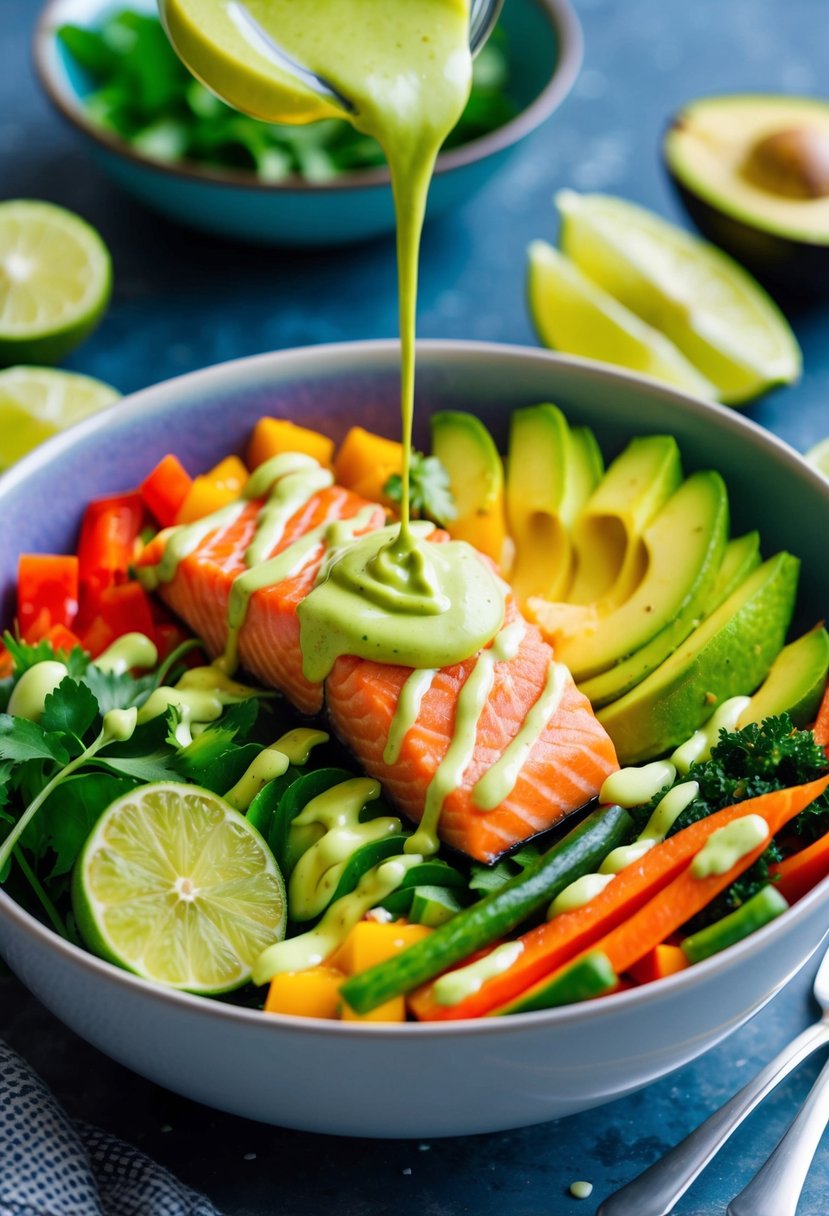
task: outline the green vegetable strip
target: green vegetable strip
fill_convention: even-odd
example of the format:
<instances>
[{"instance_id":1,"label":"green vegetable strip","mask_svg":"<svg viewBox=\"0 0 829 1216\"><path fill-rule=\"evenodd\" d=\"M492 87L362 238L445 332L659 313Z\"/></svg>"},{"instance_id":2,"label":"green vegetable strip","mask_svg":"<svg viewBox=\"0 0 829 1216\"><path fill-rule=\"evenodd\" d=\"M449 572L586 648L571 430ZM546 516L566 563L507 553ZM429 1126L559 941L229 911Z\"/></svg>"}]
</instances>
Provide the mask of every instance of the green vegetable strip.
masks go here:
<instances>
[{"instance_id":1,"label":"green vegetable strip","mask_svg":"<svg viewBox=\"0 0 829 1216\"><path fill-rule=\"evenodd\" d=\"M786 911L789 906L784 896L769 884L747 900L740 908L682 941L680 946L691 964L697 963L743 939Z\"/></svg>"},{"instance_id":2,"label":"green vegetable strip","mask_svg":"<svg viewBox=\"0 0 829 1216\"><path fill-rule=\"evenodd\" d=\"M395 996L408 992L507 933L551 900L568 884L582 875L594 871L609 851L629 839L633 826L631 816L620 807L612 806L596 810L529 868L397 956L347 980L340 990L341 996L358 1013L365 1013Z\"/></svg>"}]
</instances>

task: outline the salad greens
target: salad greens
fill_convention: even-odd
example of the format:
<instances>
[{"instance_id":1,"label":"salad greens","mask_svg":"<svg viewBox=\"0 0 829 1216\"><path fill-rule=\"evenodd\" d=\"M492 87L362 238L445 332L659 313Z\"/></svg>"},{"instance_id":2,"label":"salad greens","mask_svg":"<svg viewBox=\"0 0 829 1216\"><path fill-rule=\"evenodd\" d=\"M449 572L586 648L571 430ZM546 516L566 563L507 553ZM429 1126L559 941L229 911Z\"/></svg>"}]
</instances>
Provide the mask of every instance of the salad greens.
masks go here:
<instances>
[{"instance_id":1,"label":"salad greens","mask_svg":"<svg viewBox=\"0 0 829 1216\"><path fill-rule=\"evenodd\" d=\"M127 141L138 153L166 162L188 161L220 168L254 171L262 181L277 183L297 175L312 183L328 182L342 173L384 165L385 161L377 141L354 130L349 123L334 119L303 126L273 125L245 116L223 102L192 76L173 51L158 18L124 9L110 16L97 30L66 23L58 31L59 39L94 87L85 100L91 120ZM444 146L450 148L482 136L510 121L519 112L509 93L509 63L503 30L497 29L475 61L472 93L461 119Z\"/></svg>"},{"instance_id":2,"label":"salad greens","mask_svg":"<svg viewBox=\"0 0 829 1216\"><path fill-rule=\"evenodd\" d=\"M427 456L413 450L411 456L409 478L410 510L413 517L429 519L440 525L446 525L457 517L457 510L451 488L448 472L437 456ZM383 487L384 496L396 503L402 503L403 483L400 473L391 475Z\"/></svg>"}]
</instances>

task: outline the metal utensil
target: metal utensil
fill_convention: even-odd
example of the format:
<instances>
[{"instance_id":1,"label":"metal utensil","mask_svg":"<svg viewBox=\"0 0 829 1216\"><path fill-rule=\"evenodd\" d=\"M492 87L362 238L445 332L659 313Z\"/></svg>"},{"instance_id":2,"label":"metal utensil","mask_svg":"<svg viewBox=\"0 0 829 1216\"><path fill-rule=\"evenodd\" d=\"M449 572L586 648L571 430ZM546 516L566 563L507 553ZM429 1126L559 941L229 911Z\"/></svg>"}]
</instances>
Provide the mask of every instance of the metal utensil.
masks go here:
<instances>
[{"instance_id":1,"label":"metal utensil","mask_svg":"<svg viewBox=\"0 0 829 1216\"><path fill-rule=\"evenodd\" d=\"M249 10L243 0L229 0L226 13L251 44L319 95L334 103L346 112L353 112L355 108L352 102L336 89L331 83L296 60L282 48ZM489 36L500 14L504 0L471 0L470 9L469 41L472 54L476 54Z\"/></svg>"},{"instance_id":2,"label":"metal utensil","mask_svg":"<svg viewBox=\"0 0 829 1216\"><path fill-rule=\"evenodd\" d=\"M823 1011L821 1019L806 1029L788 1045L753 1079L687 1137L636 1178L609 1197L600 1206L595 1216L666 1216L734 1131L765 1097L796 1067L821 1046L829 1042L829 951L827 951L815 978L813 990L815 999ZM813 1137L829 1096L829 1076L822 1074L815 1086L818 1093L800 1125L801 1129L806 1125ZM778 1205L768 1208L733 1206L744 1199L744 1191L728 1210L730 1216L782 1216L789 1210ZM780 1175L783 1162L790 1157L792 1143L788 1133L784 1139L788 1142L774 1166L770 1158L767 1180ZM810 1162L817 1143L816 1139L806 1163ZM749 1197L754 1202L756 1192Z\"/></svg>"}]
</instances>

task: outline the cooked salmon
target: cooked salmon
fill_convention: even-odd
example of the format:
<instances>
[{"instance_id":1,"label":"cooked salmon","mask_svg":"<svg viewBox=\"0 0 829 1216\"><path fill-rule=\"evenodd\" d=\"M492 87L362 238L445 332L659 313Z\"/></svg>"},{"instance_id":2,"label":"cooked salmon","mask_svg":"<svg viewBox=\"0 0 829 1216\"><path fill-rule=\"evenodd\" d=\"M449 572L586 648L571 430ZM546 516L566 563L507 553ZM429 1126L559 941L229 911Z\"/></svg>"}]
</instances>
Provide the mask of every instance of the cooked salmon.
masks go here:
<instances>
[{"instance_id":1,"label":"cooked salmon","mask_svg":"<svg viewBox=\"0 0 829 1216\"><path fill-rule=\"evenodd\" d=\"M303 675L297 606L313 586L325 554L322 541L297 574L253 593L239 636L239 661L256 679L283 692L302 713L318 714L325 706L333 728L370 776L379 780L394 803L413 821L421 820L427 790L452 741L459 693L477 661L475 657L437 672L424 696L416 720L405 735L398 759L388 764L383 755L401 691L412 669L350 657L338 658L324 686L310 683ZM476 725L474 752L459 787L449 792L440 814L439 835L447 843L486 863L510 848L547 829L594 798L606 776L619 766L612 743L568 673L563 671L561 697L529 750L511 792L492 810L482 811L473 803L473 788L517 735L544 688L554 654L535 626L527 624L514 658L495 663L491 692ZM243 555L252 538L260 503L251 502L234 522L209 534L192 554L182 559L173 578L158 589L166 602L203 640L212 656L222 653L227 635L227 611L231 584L246 568ZM272 555L277 554L318 525L354 517L368 505L362 498L336 485L318 493L290 519ZM145 549L140 565L155 565L161 559L167 534L161 532ZM359 536L386 523L380 507ZM521 618L513 598L507 597L507 621Z\"/></svg>"}]
</instances>

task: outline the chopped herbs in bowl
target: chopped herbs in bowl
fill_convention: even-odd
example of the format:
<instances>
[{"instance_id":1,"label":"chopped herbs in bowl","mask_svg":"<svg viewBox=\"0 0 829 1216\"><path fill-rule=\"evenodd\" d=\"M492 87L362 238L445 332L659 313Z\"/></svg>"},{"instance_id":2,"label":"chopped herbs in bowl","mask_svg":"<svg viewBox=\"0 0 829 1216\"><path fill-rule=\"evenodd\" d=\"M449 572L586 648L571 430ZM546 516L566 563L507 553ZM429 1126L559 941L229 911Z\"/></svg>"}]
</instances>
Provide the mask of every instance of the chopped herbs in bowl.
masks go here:
<instances>
[{"instance_id":1,"label":"chopped herbs in bowl","mask_svg":"<svg viewBox=\"0 0 829 1216\"><path fill-rule=\"evenodd\" d=\"M388 174L377 142L336 119L296 126L267 124L233 110L190 75L173 51L150 0L49 0L36 35L35 60L43 86L60 113L88 138L94 155L107 173L144 203L177 221L219 235L255 242L289 245L333 245L393 231L394 215ZM464 114L439 155L428 211L433 215L464 202L496 172L516 147L552 113L571 87L581 59L580 32L568 0L510 0L495 31L476 59L473 91Z\"/></svg>"}]
</instances>

